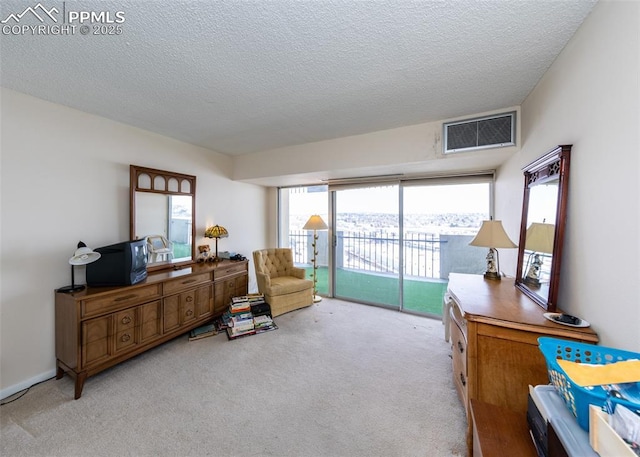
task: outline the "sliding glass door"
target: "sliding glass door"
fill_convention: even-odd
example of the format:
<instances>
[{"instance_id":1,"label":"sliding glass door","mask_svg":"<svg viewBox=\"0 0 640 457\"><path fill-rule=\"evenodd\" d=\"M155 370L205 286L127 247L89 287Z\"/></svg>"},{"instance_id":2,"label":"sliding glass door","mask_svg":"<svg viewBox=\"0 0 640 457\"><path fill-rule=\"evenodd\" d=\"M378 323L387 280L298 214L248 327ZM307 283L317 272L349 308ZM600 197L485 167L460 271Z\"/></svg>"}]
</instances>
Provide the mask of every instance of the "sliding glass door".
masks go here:
<instances>
[{"instance_id":1,"label":"sliding glass door","mask_svg":"<svg viewBox=\"0 0 640 457\"><path fill-rule=\"evenodd\" d=\"M466 183L456 179L408 182L403 187L403 254L404 259L403 280L403 309L415 313L441 316L443 296L446 290L449 273L482 273L485 269L485 251L469 245L484 220L490 219L491 183L485 178L476 183L477 178Z\"/></svg>"},{"instance_id":2,"label":"sliding glass door","mask_svg":"<svg viewBox=\"0 0 640 457\"><path fill-rule=\"evenodd\" d=\"M334 232L334 296L341 298L396 308L400 307L399 280L401 260L399 216L399 185L382 185L378 186L339 188L332 192L335 218Z\"/></svg>"},{"instance_id":3,"label":"sliding glass door","mask_svg":"<svg viewBox=\"0 0 640 457\"><path fill-rule=\"evenodd\" d=\"M329 224L328 213L329 209L328 190L326 185L311 186L284 188L279 189L279 229L278 246L283 247L289 247L293 250L294 264L306 270L308 279L313 279L314 272L313 265L314 251L313 241L314 233L303 228L312 215L319 215L325 223ZM316 231L317 238L315 247L317 252L316 259L316 283L317 293L325 296L329 294L329 282L328 277L329 253L328 230Z\"/></svg>"},{"instance_id":4,"label":"sliding glass door","mask_svg":"<svg viewBox=\"0 0 640 457\"><path fill-rule=\"evenodd\" d=\"M309 279L313 278L313 232L303 229L310 216L318 213L327 224L329 229L317 232L317 290L319 294L426 315L441 316L443 298L450 272L481 274L485 269L486 249L468 246L481 225L491 215L492 173L474 176L404 180L366 184L353 183L279 189L279 246L292 248L296 265L305 268Z\"/></svg>"}]
</instances>

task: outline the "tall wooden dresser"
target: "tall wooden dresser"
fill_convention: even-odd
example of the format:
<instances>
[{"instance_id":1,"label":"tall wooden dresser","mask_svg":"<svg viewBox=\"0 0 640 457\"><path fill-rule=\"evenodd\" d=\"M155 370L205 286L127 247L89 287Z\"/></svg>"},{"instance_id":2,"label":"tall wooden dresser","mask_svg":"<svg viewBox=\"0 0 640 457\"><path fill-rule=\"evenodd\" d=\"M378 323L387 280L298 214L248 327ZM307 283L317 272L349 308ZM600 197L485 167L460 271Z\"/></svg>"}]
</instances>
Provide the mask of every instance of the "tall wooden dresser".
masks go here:
<instances>
[{"instance_id":1,"label":"tall wooden dresser","mask_svg":"<svg viewBox=\"0 0 640 457\"><path fill-rule=\"evenodd\" d=\"M89 287L82 291L74 293L55 292L56 354L57 380L66 372L75 378L75 399L80 398L85 380L93 375L193 329L223 313L229 304L232 296L248 294L248 261L233 261L225 260L220 262L197 264L182 269L150 273L146 280L136 285L121 287Z\"/></svg>"},{"instance_id":2,"label":"tall wooden dresser","mask_svg":"<svg viewBox=\"0 0 640 457\"><path fill-rule=\"evenodd\" d=\"M545 360L539 349L537 339L542 336L548 336L590 343L598 343L597 334L590 328L573 328L549 321L543 315L545 311L515 287L513 279L504 278L500 281L487 280L481 275L457 274L452 272L445 301L446 323L452 349L453 381L467 414L467 446L472 449L473 424L470 415L470 403L472 399L506 408L517 413L526 414L528 389L529 385L549 384Z\"/></svg>"}]
</instances>

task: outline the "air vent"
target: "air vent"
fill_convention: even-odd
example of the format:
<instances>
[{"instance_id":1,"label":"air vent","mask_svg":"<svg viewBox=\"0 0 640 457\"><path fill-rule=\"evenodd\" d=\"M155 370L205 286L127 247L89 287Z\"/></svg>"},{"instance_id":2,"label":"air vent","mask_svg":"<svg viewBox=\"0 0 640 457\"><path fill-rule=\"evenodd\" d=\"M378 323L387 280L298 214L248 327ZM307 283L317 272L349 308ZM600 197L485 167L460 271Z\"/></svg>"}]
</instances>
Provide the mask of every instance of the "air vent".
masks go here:
<instances>
[{"instance_id":1,"label":"air vent","mask_svg":"<svg viewBox=\"0 0 640 457\"><path fill-rule=\"evenodd\" d=\"M463 152L482 149L515 146L515 112L508 113L479 118L472 119L444 124L444 153L450 153Z\"/></svg>"}]
</instances>

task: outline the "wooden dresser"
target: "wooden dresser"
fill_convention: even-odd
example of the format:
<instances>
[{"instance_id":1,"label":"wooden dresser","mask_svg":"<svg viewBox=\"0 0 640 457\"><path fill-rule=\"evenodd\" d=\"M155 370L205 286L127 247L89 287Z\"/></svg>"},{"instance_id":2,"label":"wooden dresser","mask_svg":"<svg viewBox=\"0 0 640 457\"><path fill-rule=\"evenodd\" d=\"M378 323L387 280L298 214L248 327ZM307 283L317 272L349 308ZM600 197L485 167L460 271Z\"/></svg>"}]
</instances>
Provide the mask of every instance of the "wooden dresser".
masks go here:
<instances>
[{"instance_id":1,"label":"wooden dresser","mask_svg":"<svg viewBox=\"0 0 640 457\"><path fill-rule=\"evenodd\" d=\"M452 350L453 378L456 389L466 411L468 428L467 433L467 447L472 450L473 424L470 415L470 400L475 400L503 407L516 413L526 414L528 385L549 384L545 360L538 347L537 339L543 335L597 344L597 334L590 328L574 328L554 323L544 318L544 310L515 287L513 279L504 278L500 281L485 280L483 276L451 273L446 299L446 311Z\"/></svg>"},{"instance_id":2,"label":"wooden dresser","mask_svg":"<svg viewBox=\"0 0 640 457\"><path fill-rule=\"evenodd\" d=\"M226 261L198 264L183 269L150 273L146 280L133 286L117 287L89 287L78 293L55 293L55 308L57 380L66 372L75 378L75 399L80 398L86 378L191 330L223 313L234 296L248 294L248 261Z\"/></svg>"}]
</instances>

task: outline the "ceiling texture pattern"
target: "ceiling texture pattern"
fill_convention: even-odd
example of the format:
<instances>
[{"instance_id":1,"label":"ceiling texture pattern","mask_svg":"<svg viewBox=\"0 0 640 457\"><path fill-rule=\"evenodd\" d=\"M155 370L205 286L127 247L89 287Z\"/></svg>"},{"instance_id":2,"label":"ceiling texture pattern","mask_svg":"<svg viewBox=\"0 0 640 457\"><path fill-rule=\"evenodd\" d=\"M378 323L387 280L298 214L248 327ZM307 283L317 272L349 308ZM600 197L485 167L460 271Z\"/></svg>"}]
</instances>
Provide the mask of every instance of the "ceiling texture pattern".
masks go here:
<instances>
[{"instance_id":1,"label":"ceiling texture pattern","mask_svg":"<svg viewBox=\"0 0 640 457\"><path fill-rule=\"evenodd\" d=\"M81 35L78 28L73 35L59 36L3 33L0 37L0 83L4 87L231 155L242 154L457 117L519 105L533 88L591 10L596 0L544 1L540 0L452 1L406 0L230 1L93 1L41 2L46 8L57 7L59 21L72 10L124 12L120 35ZM0 11L2 26L18 24L13 14L22 13L28 5L35 8L38 2L3 0ZM25 14L18 25L51 23Z\"/></svg>"}]
</instances>

